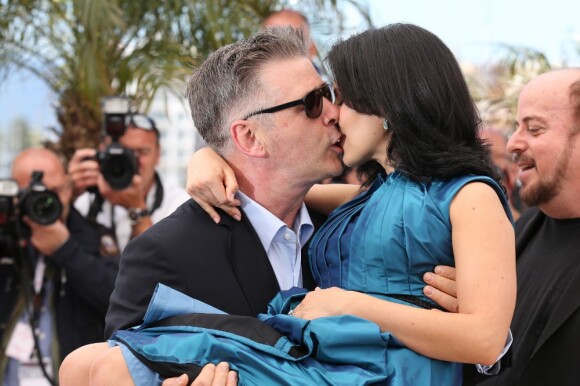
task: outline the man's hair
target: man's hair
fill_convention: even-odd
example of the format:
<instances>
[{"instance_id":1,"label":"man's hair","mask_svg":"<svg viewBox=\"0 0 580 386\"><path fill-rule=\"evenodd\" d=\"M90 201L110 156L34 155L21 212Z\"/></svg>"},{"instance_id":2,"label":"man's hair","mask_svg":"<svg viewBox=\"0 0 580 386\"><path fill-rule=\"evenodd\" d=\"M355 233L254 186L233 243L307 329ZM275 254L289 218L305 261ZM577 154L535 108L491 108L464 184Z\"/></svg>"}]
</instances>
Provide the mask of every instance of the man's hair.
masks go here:
<instances>
[{"instance_id":1,"label":"man's hair","mask_svg":"<svg viewBox=\"0 0 580 386\"><path fill-rule=\"evenodd\" d=\"M227 152L231 143L229 128L232 122L243 117L248 112L266 108L265 104L273 96L269 95L270 86L261 84L260 72L266 64L276 61L306 56L301 31L287 27L272 27L261 31L248 38L223 47L214 52L208 58L194 73L188 84L186 93L189 103L194 124L205 141L215 150L223 154Z\"/></svg>"}]
</instances>

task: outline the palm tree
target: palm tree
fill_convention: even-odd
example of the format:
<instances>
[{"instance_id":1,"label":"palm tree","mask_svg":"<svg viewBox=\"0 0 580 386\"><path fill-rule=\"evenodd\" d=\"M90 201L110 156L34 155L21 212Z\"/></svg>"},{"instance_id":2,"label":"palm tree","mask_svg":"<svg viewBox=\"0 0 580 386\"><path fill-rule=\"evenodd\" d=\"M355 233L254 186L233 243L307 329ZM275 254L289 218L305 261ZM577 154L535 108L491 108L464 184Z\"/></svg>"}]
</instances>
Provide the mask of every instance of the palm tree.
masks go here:
<instances>
[{"instance_id":1,"label":"palm tree","mask_svg":"<svg viewBox=\"0 0 580 386\"><path fill-rule=\"evenodd\" d=\"M491 126L507 135L511 134L515 128L514 123L516 118L517 102L520 91L529 81L542 73L549 71L552 67L545 55L541 52L525 47L502 45L499 47L503 50L502 58L497 62L482 67L464 68L465 77L474 99L480 111L485 125Z\"/></svg>"},{"instance_id":2,"label":"palm tree","mask_svg":"<svg viewBox=\"0 0 580 386\"><path fill-rule=\"evenodd\" d=\"M15 70L26 70L42 79L57 96L56 114L61 127L57 129L60 140L53 146L68 158L80 147L95 147L100 140L101 126L101 100L104 96L128 95L142 111L146 111L157 91L163 89L181 96L183 85L194 67L212 51L254 32L265 15L274 9L289 5L283 0L141 0L0 0L0 75L5 77ZM311 0L306 3L308 7L331 9L340 15L336 0ZM344 1L353 4L364 11L355 0Z\"/></svg>"}]
</instances>

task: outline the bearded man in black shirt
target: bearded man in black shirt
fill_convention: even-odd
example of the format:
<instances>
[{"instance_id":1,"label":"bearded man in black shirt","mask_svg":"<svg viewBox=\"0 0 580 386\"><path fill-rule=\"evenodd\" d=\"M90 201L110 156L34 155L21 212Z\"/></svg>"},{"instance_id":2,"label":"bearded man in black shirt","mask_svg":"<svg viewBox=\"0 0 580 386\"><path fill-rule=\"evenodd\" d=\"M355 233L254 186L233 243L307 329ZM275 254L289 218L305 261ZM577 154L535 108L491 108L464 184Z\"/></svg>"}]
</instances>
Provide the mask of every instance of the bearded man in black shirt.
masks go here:
<instances>
[{"instance_id":1,"label":"bearded man in black shirt","mask_svg":"<svg viewBox=\"0 0 580 386\"><path fill-rule=\"evenodd\" d=\"M515 311L511 327L514 338L510 364L503 360L502 369L497 376L488 377L476 375L470 366L465 366L464 385L531 386L550 385L567 386L580 384L580 68L553 71L539 76L531 81L521 92L518 103L517 128L506 146L520 169L519 179L522 185L520 192L522 200L532 208L523 214L516 224L516 245L518 292ZM453 268L442 267L443 276L453 278ZM438 276L435 283L444 281L445 277ZM445 296L437 290L437 296ZM453 281L446 281L453 287ZM454 293L447 288L446 293Z\"/></svg>"}]
</instances>

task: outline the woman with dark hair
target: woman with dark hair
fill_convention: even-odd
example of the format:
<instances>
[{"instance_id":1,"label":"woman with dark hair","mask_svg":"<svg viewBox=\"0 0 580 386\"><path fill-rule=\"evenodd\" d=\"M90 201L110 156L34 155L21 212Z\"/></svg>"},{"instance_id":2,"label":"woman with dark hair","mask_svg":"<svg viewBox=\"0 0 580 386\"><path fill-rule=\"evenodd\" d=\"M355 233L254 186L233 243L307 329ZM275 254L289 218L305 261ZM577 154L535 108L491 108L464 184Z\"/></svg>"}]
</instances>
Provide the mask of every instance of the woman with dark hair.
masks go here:
<instances>
[{"instance_id":1,"label":"woman with dark hair","mask_svg":"<svg viewBox=\"0 0 580 386\"><path fill-rule=\"evenodd\" d=\"M359 114L385 118L388 143L386 155L390 165L414 180L426 182L436 179L447 179L467 174L487 175L495 179L499 178L489 164L487 153L478 136L479 115L469 93L461 71L452 53L438 37L420 27L402 24L396 24L380 29L367 31L335 45L328 56L327 61L342 95L341 102ZM377 161L384 162L384 154ZM343 119L339 126L345 126Z\"/></svg>"},{"instance_id":2,"label":"woman with dark hair","mask_svg":"<svg viewBox=\"0 0 580 386\"><path fill-rule=\"evenodd\" d=\"M417 26L406 24L394 24L382 28L365 31L333 46L327 59L336 87L337 100L341 106L339 124L343 134L344 164L353 167L369 161L376 162L391 172L387 175L378 173L369 178L369 187L353 200L335 209L337 205L352 197L353 187L318 185L312 188L307 198L307 205L326 213L334 209L327 221L312 239L310 250L310 261L315 280L322 289L310 292L292 314L307 319L349 314L372 320L402 343L389 353L389 363L416 378L407 384L453 384L453 376L444 381L432 377L441 373L441 367L453 368L448 375L460 370L455 362L493 364L505 343L515 303L515 252L512 219L499 176L492 166L487 148L478 135L479 117L458 64L450 50L437 36ZM424 294L422 276L438 265L456 266L457 313L439 312ZM198 173L217 168L199 167L199 163L222 162L204 152L189 170ZM224 204L207 191L196 189L195 200ZM188 181L188 191L197 185ZM227 180L226 186L236 185Z\"/></svg>"},{"instance_id":3,"label":"woman with dark hair","mask_svg":"<svg viewBox=\"0 0 580 386\"><path fill-rule=\"evenodd\" d=\"M487 149L478 136L479 118L456 60L441 40L422 28L407 24L394 24L383 28L366 31L334 45L327 60L335 80L340 108L340 127L343 134L344 164L351 167L374 161L391 173L379 172L372 174L362 192L352 186L318 185L311 189L306 202L320 211L332 212L327 221L315 235L310 245L310 263L313 275L320 289L308 293L291 314L310 321L329 316L353 315L374 322L387 335L384 385L461 385L461 363L493 364L504 347L515 304L515 249L511 214L497 175L490 162ZM457 313L441 312L423 292L423 275L439 265L456 266ZM225 162L215 153L205 150L192 158L197 167L190 167L188 190L199 185L191 179L207 181L207 175L197 179L190 174L223 169L222 176L233 176ZM198 188L193 195L197 202L223 204L223 199L215 197L215 177L212 189ZM217 185L236 186L234 181L220 181ZM232 191L216 193L228 198ZM242 215L234 207L227 212ZM218 213L208 210L214 219ZM344 334L353 333L345 327ZM304 371L305 378L313 372Z\"/></svg>"},{"instance_id":4,"label":"woman with dark hair","mask_svg":"<svg viewBox=\"0 0 580 386\"><path fill-rule=\"evenodd\" d=\"M468 363L493 363L505 341L515 301L514 237L509 209L495 169L491 165L487 149L478 136L479 117L455 57L439 38L418 26L396 24L364 32L334 46L327 59L337 86L341 107L339 124L344 135L344 163L348 166L356 165L371 158L392 171L387 177L377 176L369 190L354 201L335 210L320 231L315 235L310 248L312 268L318 283L322 288L339 287L310 293L293 314L310 319L317 317L349 313L371 320L393 334L409 348L431 358ZM423 295L422 275L437 265L456 265L458 314L440 313L420 309L428 299ZM328 257L334 249L341 251L341 278L337 280L322 272L320 268L332 265ZM315 202L323 203L322 185L312 191L318 195ZM419 307L400 306L409 303Z\"/></svg>"}]
</instances>

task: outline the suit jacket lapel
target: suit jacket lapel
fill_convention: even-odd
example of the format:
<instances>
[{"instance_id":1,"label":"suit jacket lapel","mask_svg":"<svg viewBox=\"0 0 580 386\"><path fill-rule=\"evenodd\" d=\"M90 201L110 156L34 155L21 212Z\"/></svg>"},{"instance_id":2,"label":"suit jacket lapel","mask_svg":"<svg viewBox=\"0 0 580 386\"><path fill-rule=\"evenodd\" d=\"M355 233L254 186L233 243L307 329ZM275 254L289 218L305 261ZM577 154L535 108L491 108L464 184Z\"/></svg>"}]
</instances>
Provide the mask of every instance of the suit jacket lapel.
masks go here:
<instances>
[{"instance_id":1,"label":"suit jacket lapel","mask_svg":"<svg viewBox=\"0 0 580 386\"><path fill-rule=\"evenodd\" d=\"M252 313L256 315L259 313L266 312L266 307L268 303L280 289L272 267L265 251L254 229L244 213L242 213L242 221L238 222L232 219L226 214L220 213L222 220L219 224L232 228L231 236L229 241L230 259L234 273L245 298Z\"/></svg>"},{"instance_id":2,"label":"suit jacket lapel","mask_svg":"<svg viewBox=\"0 0 580 386\"><path fill-rule=\"evenodd\" d=\"M302 286L309 290L313 290L316 284L313 278L308 252L308 248L310 244L309 241L302 249L301 255L302 273Z\"/></svg>"}]
</instances>

